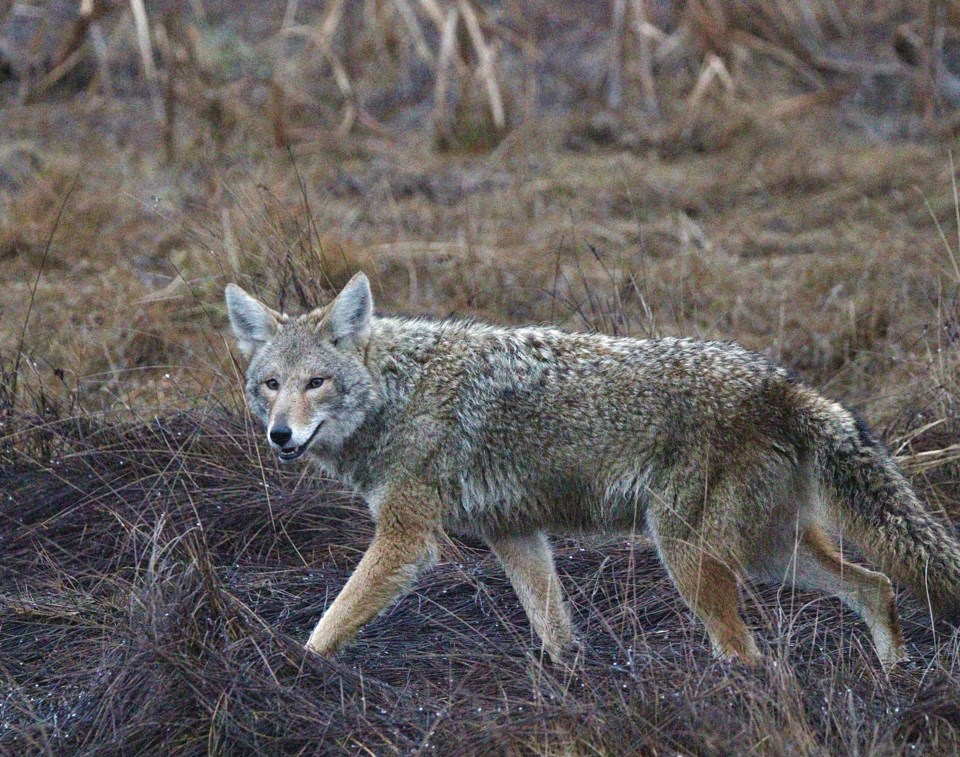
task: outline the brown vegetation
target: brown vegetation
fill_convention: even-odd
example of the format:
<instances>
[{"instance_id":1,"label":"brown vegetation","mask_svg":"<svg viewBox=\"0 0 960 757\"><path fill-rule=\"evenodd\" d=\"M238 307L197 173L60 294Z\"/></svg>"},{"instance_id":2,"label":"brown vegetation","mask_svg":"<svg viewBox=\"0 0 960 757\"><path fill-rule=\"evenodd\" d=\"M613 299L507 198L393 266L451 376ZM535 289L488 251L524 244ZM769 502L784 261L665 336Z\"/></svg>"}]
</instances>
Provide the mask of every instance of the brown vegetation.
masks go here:
<instances>
[{"instance_id":1,"label":"brown vegetation","mask_svg":"<svg viewBox=\"0 0 960 757\"><path fill-rule=\"evenodd\" d=\"M138 36L129 3L93 3L86 18L65 2L65 20L34 29L26 56L8 26L31 3L0 4L0 546L0 746L17 753L638 753L953 753L960 750L958 635L906 600L900 604L912 662L885 679L862 627L832 599L761 591L747 599L751 623L764 626L766 665L754 672L712 661L695 624L644 544L560 542L557 560L587 645L578 668L566 672L531 654L527 621L492 557L475 544L448 544L437 569L335 660L316 660L300 651L311 623L345 580L370 537L362 505L300 471L278 470L244 412L237 367L226 344L222 286L233 280L292 311L323 302L359 267L368 272L382 310L651 335L679 334L736 340L777 357L808 381L861 411L886 439L933 510L960 517L960 244L951 147L955 35L950 14L928 18L923 3L702 3L376 2L233 3L196 0L146 6L149 34Z\"/></svg>"}]
</instances>

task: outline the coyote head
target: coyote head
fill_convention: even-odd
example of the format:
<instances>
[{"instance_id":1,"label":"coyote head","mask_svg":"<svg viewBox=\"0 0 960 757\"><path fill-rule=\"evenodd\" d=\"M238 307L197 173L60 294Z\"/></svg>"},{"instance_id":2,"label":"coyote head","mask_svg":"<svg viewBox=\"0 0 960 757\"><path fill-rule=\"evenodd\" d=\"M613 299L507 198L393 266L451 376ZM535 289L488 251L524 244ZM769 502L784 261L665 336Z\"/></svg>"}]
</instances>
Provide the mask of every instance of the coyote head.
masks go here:
<instances>
[{"instance_id":1,"label":"coyote head","mask_svg":"<svg viewBox=\"0 0 960 757\"><path fill-rule=\"evenodd\" d=\"M274 311L234 284L228 285L225 292L229 320L240 351L250 360L246 375L246 398L251 410L264 424L271 447L283 462L296 459L309 449L325 457L335 455L345 440L359 427L367 413L378 406L376 384L364 361L364 354L370 335L373 302L368 280L364 273L357 273L330 304L295 318Z\"/></svg>"}]
</instances>

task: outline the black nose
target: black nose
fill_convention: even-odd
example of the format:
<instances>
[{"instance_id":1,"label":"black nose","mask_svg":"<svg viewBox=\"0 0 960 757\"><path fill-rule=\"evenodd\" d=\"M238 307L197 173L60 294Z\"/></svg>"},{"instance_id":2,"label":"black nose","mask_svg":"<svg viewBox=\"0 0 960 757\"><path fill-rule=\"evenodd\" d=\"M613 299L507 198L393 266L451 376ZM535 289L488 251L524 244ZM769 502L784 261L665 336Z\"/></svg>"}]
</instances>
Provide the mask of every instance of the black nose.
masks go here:
<instances>
[{"instance_id":1,"label":"black nose","mask_svg":"<svg viewBox=\"0 0 960 757\"><path fill-rule=\"evenodd\" d=\"M270 430L269 435L270 440L275 444L282 447L292 438L292 430L287 426L276 426Z\"/></svg>"}]
</instances>

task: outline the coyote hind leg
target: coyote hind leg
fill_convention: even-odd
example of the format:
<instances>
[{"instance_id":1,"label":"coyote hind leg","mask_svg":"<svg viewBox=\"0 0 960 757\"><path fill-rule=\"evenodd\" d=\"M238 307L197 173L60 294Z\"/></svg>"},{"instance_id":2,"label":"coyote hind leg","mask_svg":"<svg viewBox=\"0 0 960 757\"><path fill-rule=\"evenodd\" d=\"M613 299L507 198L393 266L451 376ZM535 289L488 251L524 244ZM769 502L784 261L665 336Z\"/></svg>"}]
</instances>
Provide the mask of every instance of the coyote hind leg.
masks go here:
<instances>
[{"instance_id":1,"label":"coyote hind leg","mask_svg":"<svg viewBox=\"0 0 960 757\"><path fill-rule=\"evenodd\" d=\"M740 615L739 606L738 576L730 565L689 543L658 539L657 544L661 558L681 596L705 627L716 656L728 660L739 659L749 665L757 665L762 659L753 636Z\"/></svg>"},{"instance_id":2,"label":"coyote hind leg","mask_svg":"<svg viewBox=\"0 0 960 757\"><path fill-rule=\"evenodd\" d=\"M803 588L816 589L836 596L862 617L871 631L873 641L882 664L889 667L906 658L903 639L900 629L891 582L884 574L867 569L843 559L831 539L821 528L814 526L803 533L794 565L786 568L785 579Z\"/></svg>"},{"instance_id":3,"label":"coyote hind leg","mask_svg":"<svg viewBox=\"0 0 960 757\"><path fill-rule=\"evenodd\" d=\"M490 547L500 561L527 615L533 629L540 638L544 648L555 663L562 661L564 651L575 642L569 611L564 602L549 543L542 532L519 536L504 536L489 540Z\"/></svg>"}]
</instances>

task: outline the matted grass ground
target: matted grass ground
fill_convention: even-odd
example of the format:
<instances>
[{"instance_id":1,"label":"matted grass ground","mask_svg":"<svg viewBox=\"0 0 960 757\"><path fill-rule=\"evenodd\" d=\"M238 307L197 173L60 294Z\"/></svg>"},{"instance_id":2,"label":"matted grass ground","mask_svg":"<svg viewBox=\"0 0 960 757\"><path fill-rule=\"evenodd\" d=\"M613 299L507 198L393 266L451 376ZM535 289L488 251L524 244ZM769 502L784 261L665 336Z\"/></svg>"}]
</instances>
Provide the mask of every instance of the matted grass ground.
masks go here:
<instances>
[{"instance_id":1,"label":"matted grass ground","mask_svg":"<svg viewBox=\"0 0 960 757\"><path fill-rule=\"evenodd\" d=\"M492 555L473 544L449 544L438 567L420 579L411 593L364 630L354 645L330 661L304 653L301 644L367 544L372 529L362 504L260 456L251 431L233 410L220 407L127 424L57 421L22 438L20 462L5 467L0 576L0 744L12 753L85 754L323 754L335 752L374 754L824 754L954 753L960 746L960 674L957 632L932 622L915 602L900 603L912 660L888 676L880 670L864 626L835 600L767 588L747 597L749 622L756 627L767 662L757 671L712 660L701 629L683 606L648 544L558 541L557 563L584 641L584 652L571 671L551 664L540 655L518 602Z\"/></svg>"}]
</instances>

